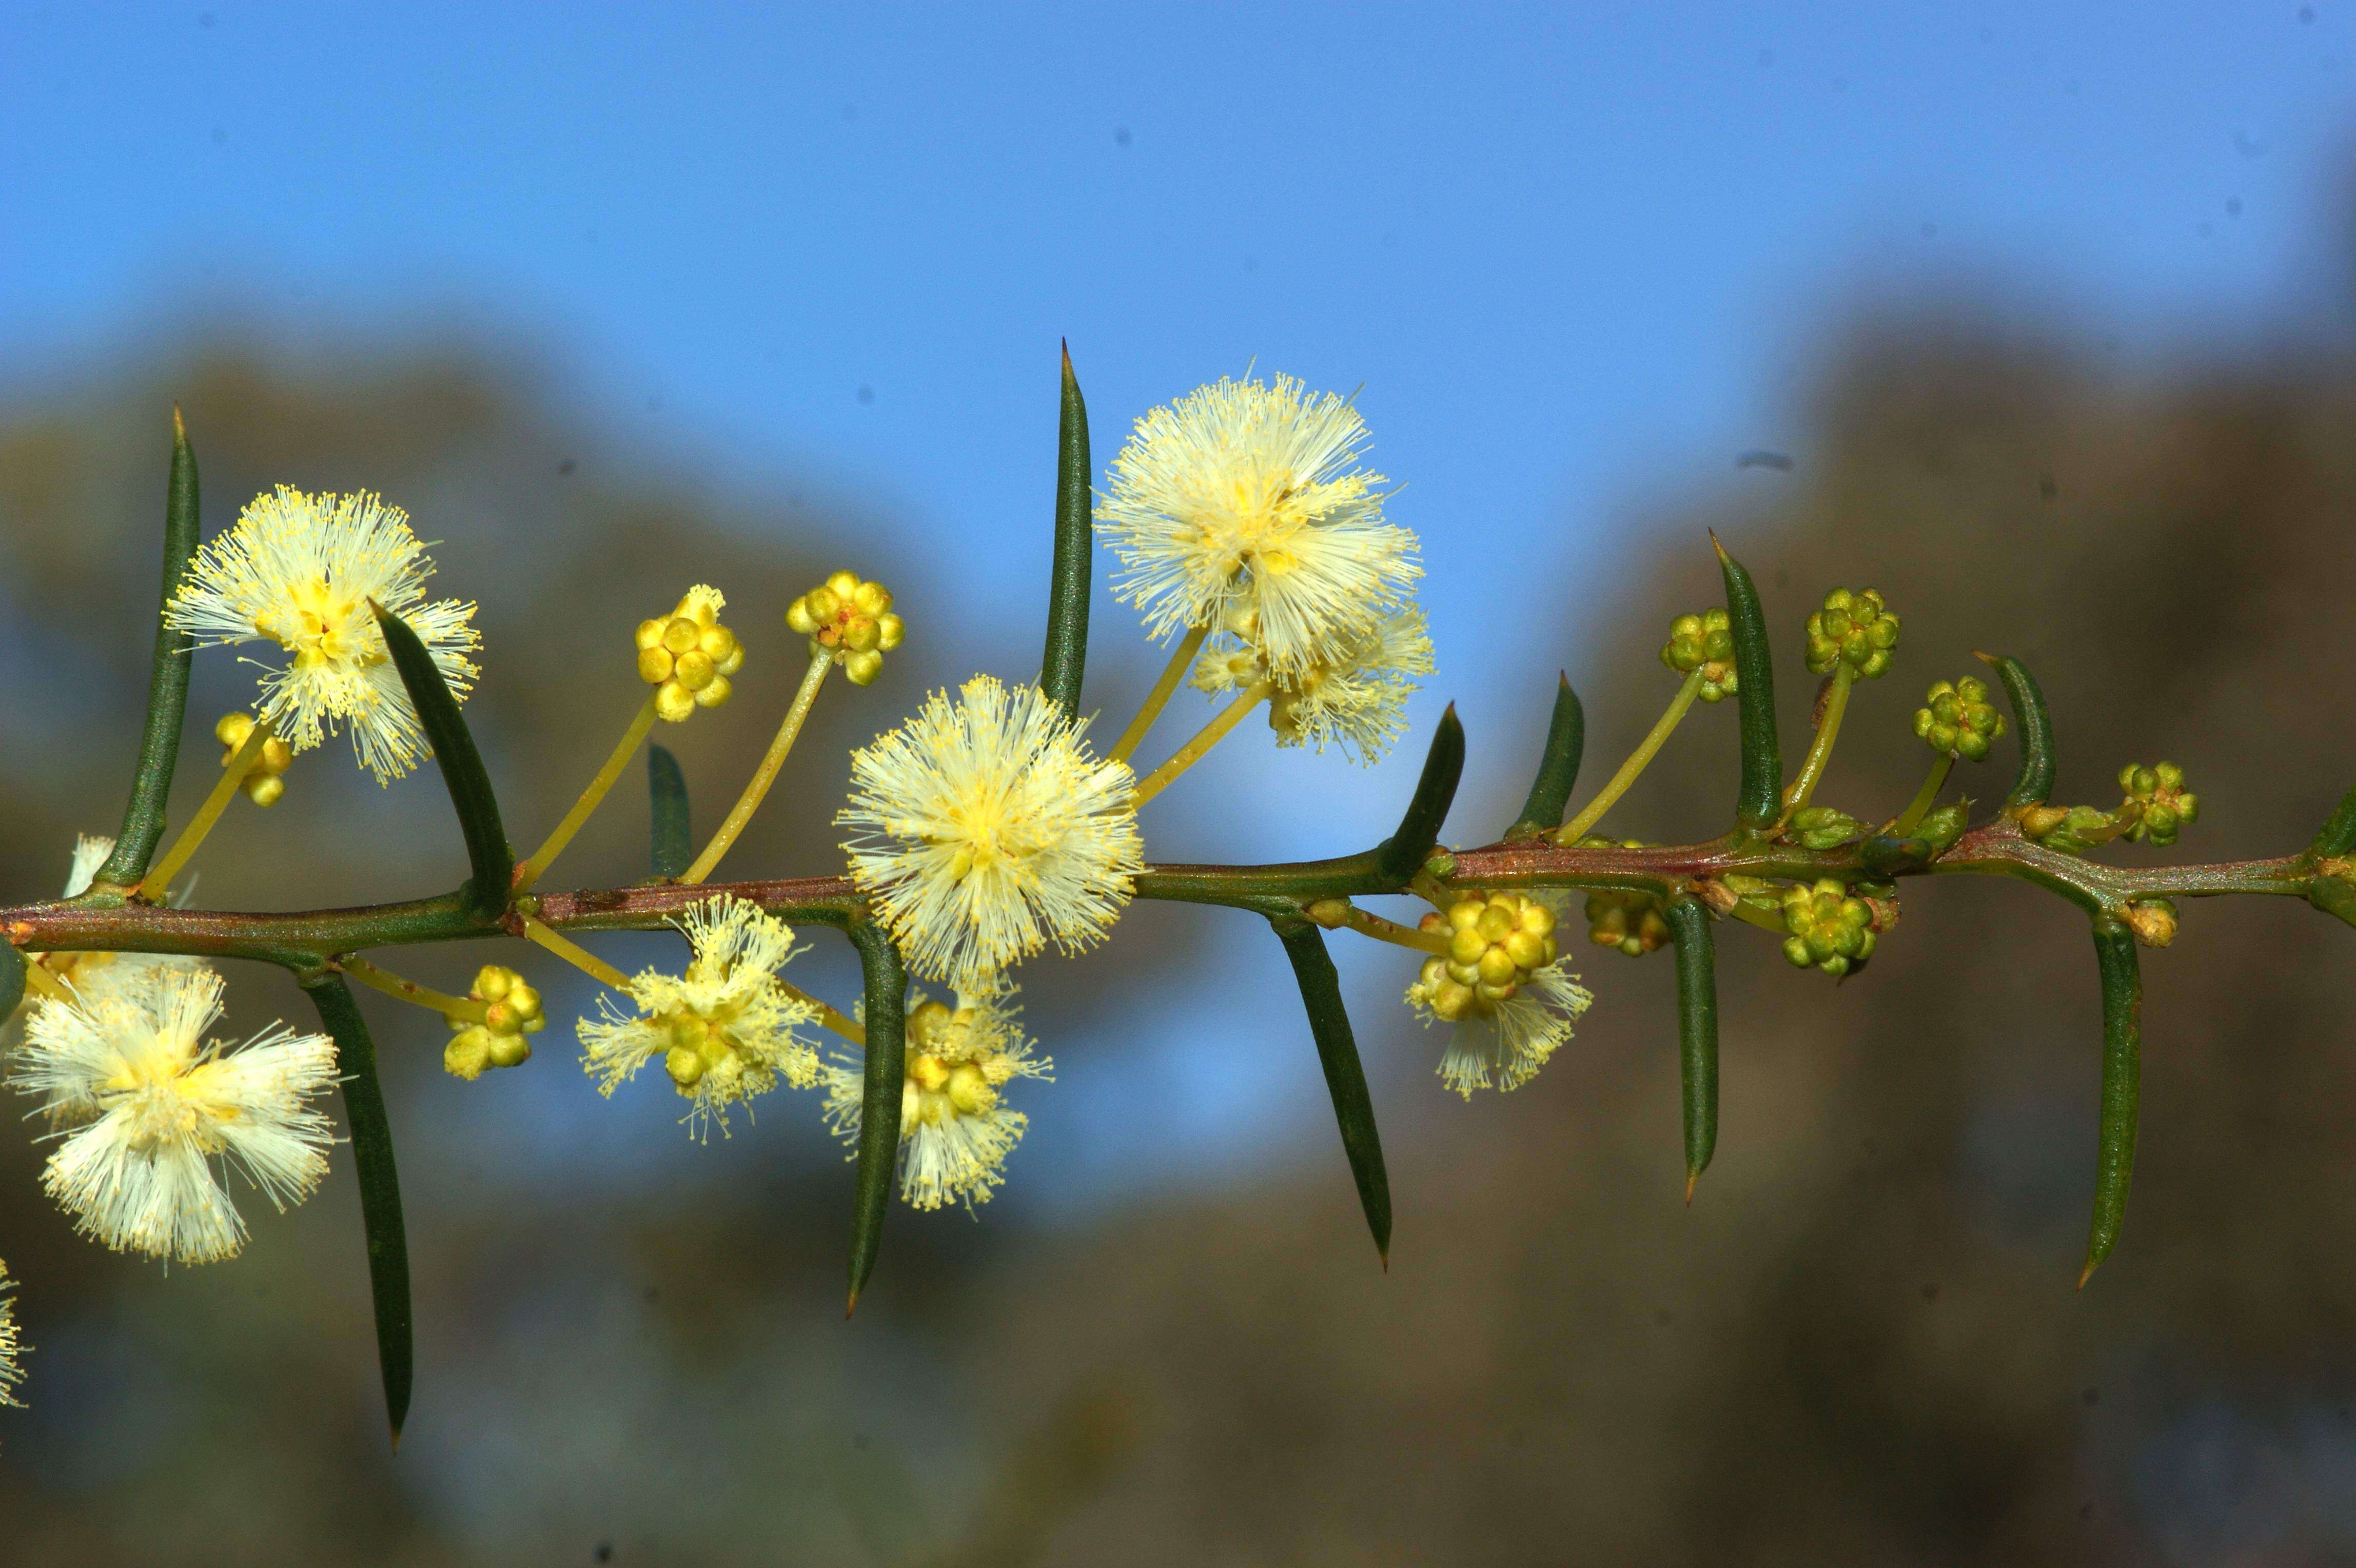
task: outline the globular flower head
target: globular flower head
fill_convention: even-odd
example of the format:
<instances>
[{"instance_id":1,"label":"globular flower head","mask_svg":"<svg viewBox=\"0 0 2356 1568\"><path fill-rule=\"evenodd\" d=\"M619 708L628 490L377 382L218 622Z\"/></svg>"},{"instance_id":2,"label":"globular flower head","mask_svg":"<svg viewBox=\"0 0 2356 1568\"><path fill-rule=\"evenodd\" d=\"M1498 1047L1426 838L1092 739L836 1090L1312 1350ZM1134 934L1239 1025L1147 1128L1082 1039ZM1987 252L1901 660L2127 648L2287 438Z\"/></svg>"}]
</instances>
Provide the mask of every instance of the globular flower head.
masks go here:
<instances>
[{"instance_id":1,"label":"globular flower head","mask_svg":"<svg viewBox=\"0 0 2356 1568\"><path fill-rule=\"evenodd\" d=\"M1826 878L1810 885L1794 885L1784 892L1783 910L1789 935L1783 944L1784 956L1797 968L1815 967L1837 978L1862 968L1874 952L1877 942L1872 903L1851 895L1847 886L1837 879Z\"/></svg>"},{"instance_id":2,"label":"globular flower head","mask_svg":"<svg viewBox=\"0 0 2356 1568\"><path fill-rule=\"evenodd\" d=\"M907 1012L898 1161L903 1197L918 1209L932 1209L960 1200L970 1209L1003 1183L1002 1165L1025 1132L1028 1118L1004 1105L1004 1090L1015 1078L1049 1078L1053 1061L1033 1055L1034 1043L1024 1037L1010 984L991 983L977 993L960 995L955 1006L912 993ZM830 1070L824 1115L838 1136L855 1145L858 1139L865 1079L858 1057L848 1053Z\"/></svg>"},{"instance_id":3,"label":"globular flower head","mask_svg":"<svg viewBox=\"0 0 2356 1568\"><path fill-rule=\"evenodd\" d=\"M1899 617L1887 610L1882 596L1874 588L1855 592L1843 587L1827 593L1821 610L1811 613L1806 621L1806 669L1819 676L1831 673L1837 664L1847 664L1857 679L1876 678L1890 668L1901 630Z\"/></svg>"},{"instance_id":4,"label":"globular flower head","mask_svg":"<svg viewBox=\"0 0 2356 1568\"><path fill-rule=\"evenodd\" d=\"M297 753L317 746L327 733L348 723L359 761L383 783L413 768L427 749L418 717L391 660L370 601L399 617L417 634L452 693L463 700L478 669L468 656L479 644L471 604L447 600L426 603L423 588L433 569L403 511L371 494L313 495L283 487L251 502L234 525L202 547L164 614L166 626L189 634L198 647L274 641L289 655L284 665L262 666L261 714Z\"/></svg>"},{"instance_id":5,"label":"globular flower head","mask_svg":"<svg viewBox=\"0 0 2356 1568\"><path fill-rule=\"evenodd\" d=\"M1100 940L1125 906L1142 861L1132 799L1133 777L1125 764L1096 758L1077 726L1036 689L979 676L967 683L955 702L937 692L905 725L852 754L852 792L836 822L856 831L847 843L852 880L874 899L879 913L916 972L978 995L1008 966L1053 940L1069 953Z\"/></svg>"},{"instance_id":6,"label":"globular flower head","mask_svg":"<svg viewBox=\"0 0 2356 1568\"><path fill-rule=\"evenodd\" d=\"M1593 999L1561 965L1553 934L1556 914L1545 902L1513 892L1462 897L1442 915L1427 916L1421 929L1447 936L1449 951L1427 961L1405 997L1427 1024L1436 1019L1452 1024L1450 1044L1437 1070L1446 1083L1468 1099L1477 1088L1510 1090L1528 1080L1571 1035L1573 1024Z\"/></svg>"},{"instance_id":7,"label":"globular flower head","mask_svg":"<svg viewBox=\"0 0 2356 1568\"><path fill-rule=\"evenodd\" d=\"M898 648L905 637L903 618L892 612L893 596L883 585L845 570L833 573L823 585L797 598L787 609L787 627L809 637L811 655L831 650L852 684L870 685L881 673L884 653Z\"/></svg>"},{"instance_id":8,"label":"globular flower head","mask_svg":"<svg viewBox=\"0 0 2356 1568\"><path fill-rule=\"evenodd\" d=\"M517 971L499 965L483 965L470 988L467 999L485 1004L485 1015L479 1023L456 1013L447 1018L454 1034L444 1053L444 1070L470 1082L488 1069L519 1067L532 1055L527 1036L543 1029L547 1024L541 994Z\"/></svg>"},{"instance_id":9,"label":"globular flower head","mask_svg":"<svg viewBox=\"0 0 2356 1568\"><path fill-rule=\"evenodd\" d=\"M290 768L294 752L284 739L273 734L262 741L240 786L253 804L265 808L274 805L284 794L284 775ZM253 733L256 721L252 714L233 712L220 719L215 726L216 738L225 746L221 766L226 769Z\"/></svg>"},{"instance_id":10,"label":"globular flower head","mask_svg":"<svg viewBox=\"0 0 2356 1568\"><path fill-rule=\"evenodd\" d=\"M30 1348L22 1344L14 1316L13 1293L16 1283L9 1276L5 1262L0 1262L0 1406L22 1407L22 1402L15 1398L15 1391L23 1380L22 1354Z\"/></svg>"},{"instance_id":11,"label":"globular flower head","mask_svg":"<svg viewBox=\"0 0 2356 1568\"><path fill-rule=\"evenodd\" d=\"M1432 647L1422 612L1410 605L1347 637L1341 656L1288 671L1274 668L1258 637L1258 618L1249 612L1230 611L1227 628L1214 637L1194 668L1193 684L1209 693L1241 692L1264 683L1271 687L1269 721L1280 745L1323 746L1333 742L1368 764L1377 761L1405 731L1405 700L1434 668Z\"/></svg>"},{"instance_id":12,"label":"globular flower head","mask_svg":"<svg viewBox=\"0 0 2356 1568\"><path fill-rule=\"evenodd\" d=\"M2200 797L2185 788L2183 768L2167 760L2150 768L2131 764L2122 769L2118 779L2126 795L2122 808L2136 808L2136 815L2126 832L2132 842L2148 842L2162 848L2175 843L2181 826L2196 822L2200 809Z\"/></svg>"},{"instance_id":13,"label":"globular flower head","mask_svg":"<svg viewBox=\"0 0 2356 1568\"><path fill-rule=\"evenodd\" d=\"M53 1122L73 1127L47 1162L43 1186L77 1220L79 1229L114 1248L193 1264L233 1256L243 1244L245 1227L216 1168L236 1167L281 1208L307 1196L326 1174L332 1124L314 1101L337 1081L333 1041L276 1026L235 1047L201 1037L221 1014L222 981L212 969L200 967L141 970L101 986L79 988L70 1000L43 999L31 1011L9 1082L37 1098Z\"/></svg>"},{"instance_id":14,"label":"globular flower head","mask_svg":"<svg viewBox=\"0 0 2356 1568\"><path fill-rule=\"evenodd\" d=\"M730 678L742 668L745 651L733 630L718 620L726 600L718 589L699 584L687 591L669 616L644 619L636 629L637 666L640 678L655 689L656 714L666 722L681 723L698 708L717 708L734 693Z\"/></svg>"},{"instance_id":15,"label":"globular flower head","mask_svg":"<svg viewBox=\"0 0 2356 1568\"><path fill-rule=\"evenodd\" d=\"M1382 520L1382 477L1355 467L1367 432L1352 402L1333 394L1308 395L1299 381L1280 375L1272 387L1255 380L1223 380L1143 416L1114 463L1098 507L1098 528L1123 564L1116 587L1122 599L1139 606L1156 639L1221 622L1231 609L1257 613L1261 645L1271 668L1290 673L1348 657L1350 644L1401 603L1419 573L1413 534Z\"/></svg>"},{"instance_id":16,"label":"globular flower head","mask_svg":"<svg viewBox=\"0 0 2356 1568\"><path fill-rule=\"evenodd\" d=\"M1680 674L1700 673L1701 680L1697 694L1702 702L1716 703L1739 691L1729 614L1724 607L1713 607L1704 612L1678 617L1671 625L1669 639L1660 652L1663 664Z\"/></svg>"},{"instance_id":17,"label":"globular flower head","mask_svg":"<svg viewBox=\"0 0 2356 1568\"><path fill-rule=\"evenodd\" d=\"M723 894L691 906L677 922L691 944L691 963L680 977L648 968L633 980L628 996L634 1012L601 997L600 1016L579 1021L584 1067L608 1096L648 1062L660 1059L679 1093L692 1102L685 1121L698 1136L716 1123L725 1136L727 1107L774 1089L780 1080L798 1089L818 1082L823 1068L812 1045L795 1031L819 1017L815 1005L780 988L776 972L793 953L792 929L750 902Z\"/></svg>"},{"instance_id":18,"label":"globular flower head","mask_svg":"<svg viewBox=\"0 0 2356 1568\"><path fill-rule=\"evenodd\" d=\"M2006 719L1989 701L1989 688L1980 680L1967 677L1958 682L1939 681L1929 688L1924 706L1914 711L1912 732L1934 751L1948 757L1976 761L1986 758L1993 740L2005 734Z\"/></svg>"}]
</instances>

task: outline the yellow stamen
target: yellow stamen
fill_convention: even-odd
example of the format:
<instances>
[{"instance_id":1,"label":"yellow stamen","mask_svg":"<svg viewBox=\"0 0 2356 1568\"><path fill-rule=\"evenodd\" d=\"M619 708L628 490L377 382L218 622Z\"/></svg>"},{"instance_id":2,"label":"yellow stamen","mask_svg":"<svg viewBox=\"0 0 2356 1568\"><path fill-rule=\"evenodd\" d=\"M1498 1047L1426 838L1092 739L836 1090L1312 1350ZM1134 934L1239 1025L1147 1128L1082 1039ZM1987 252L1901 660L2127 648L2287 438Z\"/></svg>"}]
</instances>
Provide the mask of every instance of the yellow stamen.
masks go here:
<instances>
[{"instance_id":1,"label":"yellow stamen","mask_svg":"<svg viewBox=\"0 0 2356 1568\"><path fill-rule=\"evenodd\" d=\"M834 650L822 647L814 655L788 712L756 772L711 841L680 880L682 885L698 885L707 878L741 832L773 784L811 709L835 657Z\"/></svg>"}]
</instances>

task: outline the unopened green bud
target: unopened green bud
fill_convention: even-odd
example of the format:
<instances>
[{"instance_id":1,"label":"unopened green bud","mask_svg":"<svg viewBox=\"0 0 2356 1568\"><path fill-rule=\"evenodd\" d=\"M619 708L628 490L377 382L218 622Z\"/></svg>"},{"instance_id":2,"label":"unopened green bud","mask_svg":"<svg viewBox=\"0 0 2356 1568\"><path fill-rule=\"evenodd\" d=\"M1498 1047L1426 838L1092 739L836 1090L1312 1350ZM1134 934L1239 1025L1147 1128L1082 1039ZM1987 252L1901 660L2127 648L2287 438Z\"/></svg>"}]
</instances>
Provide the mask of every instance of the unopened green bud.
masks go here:
<instances>
[{"instance_id":1,"label":"unopened green bud","mask_svg":"<svg viewBox=\"0 0 2356 1568\"><path fill-rule=\"evenodd\" d=\"M1719 607L1701 613L1678 617L1671 625L1669 639L1661 651L1661 660L1669 669L1682 674L1700 673L1701 681L1697 694L1704 702L1716 703L1738 690L1729 614Z\"/></svg>"},{"instance_id":2,"label":"unopened green bud","mask_svg":"<svg viewBox=\"0 0 2356 1568\"><path fill-rule=\"evenodd\" d=\"M1956 682L1938 682L1929 688L1925 705L1913 713L1913 733L1937 753L1975 762L1986 757L1992 741L2005 734L2006 718L1990 703L1988 688L1980 681L1967 677Z\"/></svg>"},{"instance_id":3,"label":"unopened green bud","mask_svg":"<svg viewBox=\"0 0 2356 1568\"><path fill-rule=\"evenodd\" d=\"M2178 929L2178 913L2172 901L2162 898L2141 901L2132 904L2126 911L2126 919L2136 940L2143 945L2155 948L2165 948L2174 941Z\"/></svg>"},{"instance_id":4,"label":"unopened green bud","mask_svg":"<svg viewBox=\"0 0 2356 1568\"><path fill-rule=\"evenodd\" d=\"M1928 842L1935 851L1944 851L1962 836L1968 823L1968 806L1964 802L1951 802L1933 809L1924 816L1916 830L1915 836Z\"/></svg>"},{"instance_id":5,"label":"unopened green bud","mask_svg":"<svg viewBox=\"0 0 2356 1568\"><path fill-rule=\"evenodd\" d=\"M445 1047L444 1063L446 1071L463 1080L473 1081L491 1064L493 1037L488 1030L480 1026L470 1026L455 1034Z\"/></svg>"},{"instance_id":6,"label":"unopened green bud","mask_svg":"<svg viewBox=\"0 0 2356 1568\"><path fill-rule=\"evenodd\" d=\"M1805 624L1807 670L1817 675L1831 674L1837 664L1847 663L1859 680L1878 677L1890 668L1900 636L1900 618L1887 610L1882 596L1874 588L1854 592L1837 587L1826 596L1822 609L1810 615Z\"/></svg>"},{"instance_id":7,"label":"unopened green bud","mask_svg":"<svg viewBox=\"0 0 2356 1568\"><path fill-rule=\"evenodd\" d=\"M1867 900L1853 897L1847 886L1837 879L1825 877L1811 885L1792 886L1783 893L1783 911L1789 936L1783 948L1786 958L1799 967L1816 967L1837 977L1862 968L1875 950L1874 911Z\"/></svg>"},{"instance_id":8,"label":"unopened green bud","mask_svg":"<svg viewBox=\"0 0 2356 1568\"><path fill-rule=\"evenodd\" d=\"M1867 829L1863 822L1832 807L1807 807L1794 812L1784 836L1803 847L1816 850L1831 849L1864 838Z\"/></svg>"},{"instance_id":9,"label":"unopened green bud","mask_svg":"<svg viewBox=\"0 0 2356 1568\"><path fill-rule=\"evenodd\" d=\"M2200 797L2184 788L2184 775L2180 766L2164 761L2149 768L2130 764L2120 771L2119 781L2127 795L2121 812L2135 809L2135 821L2126 830L2129 839L2165 847L2174 843L2181 826L2197 821Z\"/></svg>"}]
</instances>

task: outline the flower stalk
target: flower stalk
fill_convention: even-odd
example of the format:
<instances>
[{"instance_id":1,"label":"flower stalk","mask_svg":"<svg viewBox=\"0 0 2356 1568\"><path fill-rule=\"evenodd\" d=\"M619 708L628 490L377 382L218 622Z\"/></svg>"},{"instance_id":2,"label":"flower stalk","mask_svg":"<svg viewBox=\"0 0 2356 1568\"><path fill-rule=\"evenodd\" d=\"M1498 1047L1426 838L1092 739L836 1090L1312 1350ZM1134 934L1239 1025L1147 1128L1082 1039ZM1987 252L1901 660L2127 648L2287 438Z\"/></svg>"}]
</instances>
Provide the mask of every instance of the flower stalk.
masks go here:
<instances>
[{"instance_id":1,"label":"flower stalk","mask_svg":"<svg viewBox=\"0 0 2356 1568\"><path fill-rule=\"evenodd\" d=\"M798 738L836 657L833 649L821 647L813 650L808 669L787 714L755 773L717 832L679 881L685 886L702 884L737 839L769 790Z\"/></svg>"},{"instance_id":2,"label":"flower stalk","mask_svg":"<svg viewBox=\"0 0 2356 1568\"><path fill-rule=\"evenodd\" d=\"M243 741L227 761L221 776L198 811L138 886L137 897L159 899L215 826L248 775L258 763L272 732L267 719L255 721Z\"/></svg>"},{"instance_id":3,"label":"flower stalk","mask_svg":"<svg viewBox=\"0 0 2356 1568\"><path fill-rule=\"evenodd\" d=\"M519 894L530 890L590 818L645 741L657 716L657 693L650 691L614 750L568 812L530 857L518 866L512 889Z\"/></svg>"}]
</instances>

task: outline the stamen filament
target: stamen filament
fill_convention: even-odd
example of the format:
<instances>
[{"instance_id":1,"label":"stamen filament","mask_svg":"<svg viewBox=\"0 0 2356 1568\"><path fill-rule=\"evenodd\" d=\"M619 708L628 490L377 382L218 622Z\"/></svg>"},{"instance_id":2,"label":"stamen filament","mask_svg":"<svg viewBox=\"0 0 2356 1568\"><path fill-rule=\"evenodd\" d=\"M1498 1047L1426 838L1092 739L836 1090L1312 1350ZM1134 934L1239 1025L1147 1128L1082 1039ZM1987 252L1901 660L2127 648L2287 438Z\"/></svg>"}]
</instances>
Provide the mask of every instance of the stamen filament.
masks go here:
<instances>
[{"instance_id":1,"label":"stamen filament","mask_svg":"<svg viewBox=\"0 0 2356 1568\"><path fill-rule=\"evenodd\" d=\"M1208 622L1192 628L1182 639L1135 718L1130 724L1108 754L1111 760L1126 762L1132 756L1169 701L1195 658L1211 628Z\"/></svg>"},{"instance_id":2,"label":"stamen filament","mask_svg":"<svg viewBox=\"0 0 2356 1568\"><path fill-rule=\"evenodd\" d=\"M680 880L681 885L696 885L704 881L734 843L773 784L809 713L826 676L834 662L834 650L822 647L815 654L783 723L755 774L711 841Z\"/></svg>"},{"instance_id":3,"label":"stamen filament","mask_svg":"<svg viewBox=\"0 0 2356 1568\"><path fill-rule=\"evenodd\" d=\"M630 980L620 972L532 917L522 914L519 918L526 938L612 988L626 993L632 990Z\"/></svg>"},{"instance_id":4,"label":"stamen filament","mask_svg":"<svg viewBox=\"0 0 2356 1568\"><path fill-rule=\"evenodd\" d=\"M530 888L583 827L641 746L656 717L656 695L651 690L615 749L562 820L530 858L517 867L512 890L519 894Z\"/></svg>"},{"instance_id":5,"label":"stamen filament","mask_svg":"<svg viewBox=\"0 0 2356 1568\"><path fill-rule=\"evenodd\" d=\"M1854 667L1845 660L1837 666L1821 720L1800 772L1786 789L1782 822L1787 822L1797 811L1805 807L1823 775L1836 742L1854 679Z\"/></svg>"},{"instance_id":6,"label":"stamen filament","mask_svg":"<svg viewBox=\"0 0 2356 1568\"><path fill-rule=\"evenodd\" d=\"M136 888L134 896L152 899L163 897L173 879L198 848L229 805L244 779L258 761L272 732L267 719L257 719L242 743L224 765L223 774L194 818Z\"/></svg>"},{"instance_id":7,"label":"stamen filament","mask_svg":"<svg viewBox=\"0 0 2356 1568\"><path fill-rule=\"evenodd\" d=\"M462 1017L471 1023L481 1024L487 1018L487 1003L439 993L391 973L353 954L337 958L335 965L352 978L388 995L447 1017Z\"/></svg>"},{"instance_id":8,"label":"stamen filament","mask_svg":"<svg viewBox=\"0 0 2356 1568\"><path fill-rule=\"evenodd\" d=\"M1257 705L1269 697L1275 688L1265 681L1243 691L1193 738L1136 787L1132 803L1140 809L1203 757Z\"/></svg>"},{"instance_id":9,"label":"stamen filament","mask_svg":"<svg viewBox=\"0 0 2356 1568\"><path fill-rule=\"evenodd\" d=\"M1698 668L1687 675L1655 727L1590 803L1555 835L1558 843L1573 846L1633 784L1665 744L1695 702L1702 683L1702 673Z\"/></svg>"},{"instance_id":10,"label":"stamen filament","mask_svg":"<svg viewBox=\"0 0 2356 1568\"><path fill-rule=\"evenodd\" d=\"M1905 809L1884 831L1890 835L1901 838L1910 836L1931 810L1951 772L1954 759L1952 755L1942 754L1936 757L1925 780Z\"/></svg>"}]
</instances>

